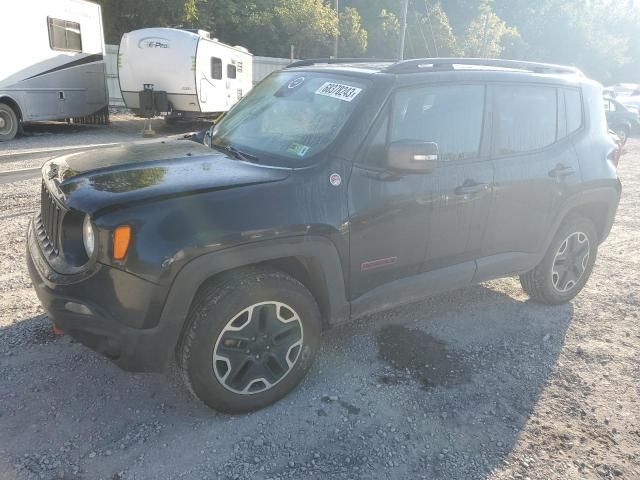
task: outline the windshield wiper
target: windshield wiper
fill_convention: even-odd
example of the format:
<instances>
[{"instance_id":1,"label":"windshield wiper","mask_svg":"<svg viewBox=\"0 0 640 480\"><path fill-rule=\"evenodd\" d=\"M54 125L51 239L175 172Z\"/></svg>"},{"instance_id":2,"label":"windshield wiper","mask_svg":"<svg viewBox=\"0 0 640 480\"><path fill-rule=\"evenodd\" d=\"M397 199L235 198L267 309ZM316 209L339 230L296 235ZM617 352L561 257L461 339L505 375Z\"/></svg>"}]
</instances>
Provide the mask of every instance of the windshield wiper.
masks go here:
<instances>
[{"instance_id":1,"label":"windshield wiper","mask_svg":"<svg viewBox=\"0 0 640 480\"><path fill-rule=\"evenodd\" d=\"M238 160L242 160L257 163L255 162L259 162L259 158L254 155L244 152L233 147L229 145L225 146L217 144L212 144L211 146L216 149L231 156L233 158Z\"/></svg>"},{"instance_id":2,"label":"windshield wiper","mask_svg":"<svg viewBox=\"0 0 640 480\"><path fill-rule=\"evenodd\" d=\"M259 158L257 156L244 152L233 147L229 145L226 148L228 152L229 152L237 158L241 160L243 160L253 162L259 162Z\"/></svg>"}]
</instances>

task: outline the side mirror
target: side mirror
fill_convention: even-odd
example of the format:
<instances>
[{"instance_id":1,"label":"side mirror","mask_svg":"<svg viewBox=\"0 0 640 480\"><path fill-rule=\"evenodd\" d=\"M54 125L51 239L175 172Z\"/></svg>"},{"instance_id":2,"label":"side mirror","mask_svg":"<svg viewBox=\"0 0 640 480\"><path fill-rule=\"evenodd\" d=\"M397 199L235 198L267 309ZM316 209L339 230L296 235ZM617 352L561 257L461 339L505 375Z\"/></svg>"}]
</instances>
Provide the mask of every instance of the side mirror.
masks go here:
<instances>
[{"instance_id":1,"label":"side mirror","mask_svg":"<svg viewBox=\"0 0 640 480\"><path fill-rule=\"evenodd\" d=\"M438 145L433 142L400 141L392 143L387 147L387 166L392 170L407 173L429 173L433 171L438 161Z\"/></svg>"}]
</instances>

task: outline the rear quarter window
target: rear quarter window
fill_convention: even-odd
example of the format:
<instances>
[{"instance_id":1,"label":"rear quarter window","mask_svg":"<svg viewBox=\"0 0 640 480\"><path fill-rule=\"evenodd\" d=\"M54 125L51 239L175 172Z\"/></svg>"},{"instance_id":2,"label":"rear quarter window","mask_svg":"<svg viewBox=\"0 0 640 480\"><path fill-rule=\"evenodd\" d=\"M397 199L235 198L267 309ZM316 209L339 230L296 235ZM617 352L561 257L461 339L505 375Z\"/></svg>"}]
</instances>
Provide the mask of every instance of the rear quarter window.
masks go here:
<instances>
[{"instance_id":1,"label":"rear quarter window","mask_svg":"<svg viewBox=\"0 0 640 480\"><path fill-rule=\"evenodd\" d=\"M583 107L581 94L579 90L571 88L572 89L564 89L566 111L567 133L568 135L580 129L583 123Z\"/></svg>"}]
</instances>

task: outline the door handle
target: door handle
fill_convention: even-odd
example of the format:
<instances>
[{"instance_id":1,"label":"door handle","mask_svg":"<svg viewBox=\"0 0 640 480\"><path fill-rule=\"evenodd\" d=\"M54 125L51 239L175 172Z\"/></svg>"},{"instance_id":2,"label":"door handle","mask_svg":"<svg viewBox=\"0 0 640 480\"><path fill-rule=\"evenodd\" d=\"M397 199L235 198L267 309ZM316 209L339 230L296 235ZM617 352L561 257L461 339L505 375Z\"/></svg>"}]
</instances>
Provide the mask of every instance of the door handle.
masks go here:
<instances>
[{"instance_id":1,"label":"door handle","mask_svg":"<svg viewBox=\"0 0 640 480\"><path fill-rule=\"evenodd\" d=\"M482 183L464 182L466 183L456 188L455 191L456 195L462 196L467 195L479 194L489 190L490 185L486 183Z\"/></svg>"},{"instance_id":2,"label":"door handle","mask_svg":"<svg viewBox=\"0 0 640 480\"><path fill-rule=\"evenodd\" d=\"M555 168L549 171L548 173L551 178L556 178L561 179L568 176L575 174L577 172L573 168L562 164L558 164Z\"/></svg>"}]
</instances>

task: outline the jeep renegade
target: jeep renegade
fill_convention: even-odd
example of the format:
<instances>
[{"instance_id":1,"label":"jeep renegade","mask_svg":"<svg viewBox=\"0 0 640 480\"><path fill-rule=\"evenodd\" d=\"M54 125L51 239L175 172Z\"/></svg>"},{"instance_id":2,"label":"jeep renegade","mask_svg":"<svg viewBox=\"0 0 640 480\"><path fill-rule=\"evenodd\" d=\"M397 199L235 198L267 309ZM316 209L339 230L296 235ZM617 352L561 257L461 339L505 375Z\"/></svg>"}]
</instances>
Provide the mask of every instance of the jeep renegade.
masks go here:
<instances>
[{"instance_id":1,"label":"jeep renegade","mask_svg":"<svg viewBox=\"0 0 640 480\"><path fill-rule=\"evenodd\" d=\"M41 209L28 228L28 263L34 287L51 320L69 335L131 371L159 371L175 359L190 390L210 407L235 414L261 408L283 397L301 381L317 352L322 331L331 325L442 292L499 277L519 275L523 288L533 300L549 304L565 303L579 293L591 274L598 248L612 228L621 190L616 171L617 148L608 134L601 86L571 67L501 60L428 59L399 62L324 60L298 62L262 81L213 128L204 145L184 140L165 140L62 155L42 166Z\"/></svg>"}]
</instances>

